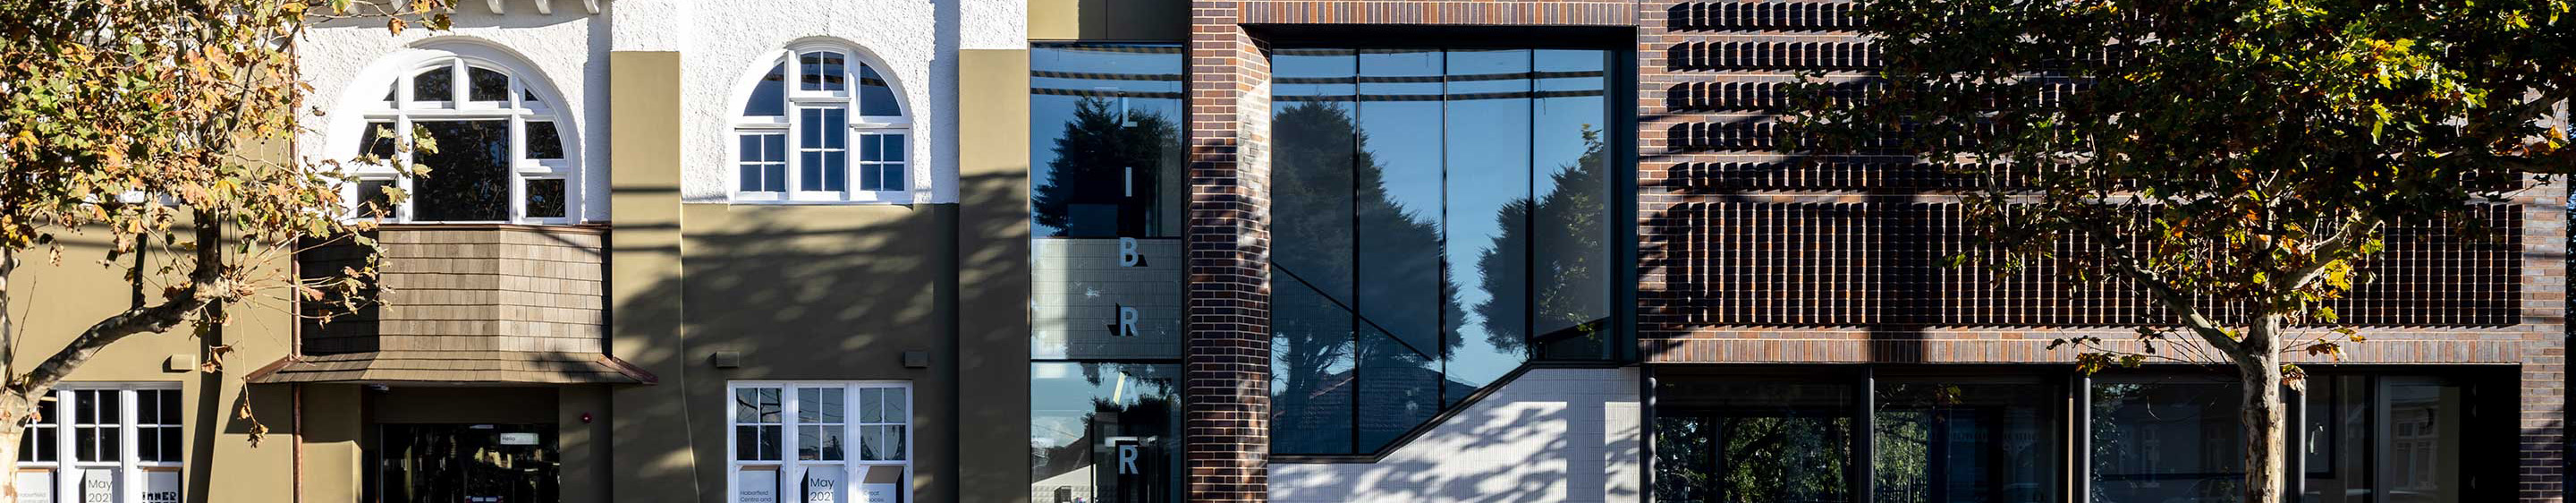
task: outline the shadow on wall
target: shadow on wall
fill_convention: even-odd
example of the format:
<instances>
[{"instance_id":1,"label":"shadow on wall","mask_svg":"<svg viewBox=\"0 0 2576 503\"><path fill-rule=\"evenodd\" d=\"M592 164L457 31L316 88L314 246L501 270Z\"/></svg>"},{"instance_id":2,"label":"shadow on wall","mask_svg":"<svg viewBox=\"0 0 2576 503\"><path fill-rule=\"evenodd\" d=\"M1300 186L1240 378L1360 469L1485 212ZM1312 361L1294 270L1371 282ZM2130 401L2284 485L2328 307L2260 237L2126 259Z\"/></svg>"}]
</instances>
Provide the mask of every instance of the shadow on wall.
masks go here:
<instances>
[{"instance_id":1,"label":"shadow on wall","mask_svg":"<svg viewBox=\"0 0 2576 503\"><path fill-rule=\"evenodd\" d=\"M730 380L899 380L912 382L915 424L912 447L916 497L925 501L954 500L949 466L957 420L948 419L958 357L954 350L960 277L971 285L1029 277L1026 257L997 252L959 257L956 233L988 237L1025 229L1025 175L981 175L961 179L960 204L814 206L683 204L686 233L675 253L681 255L686 278L668 273L615 309L612 320L623 331L683 326L685 345L658 345L639 352L611 347L611 354L627 361L675 361L687 370L684 376L663 375L659 386L682 386L687 400L644 405L647 418L686 418L687 426L635 421L614 421L617 439L689 433L694 454L618 452L616 456L663 460L635 465L647 471L694 471L702 501L721 501L726 487L728 407L725 386ZM743 356L739 368L717 369L709 361L717 351L737 351ZM922 350L932 357L928 368L905 368L902 354ZM668 309L657 299L682 298L681 310ZM683 475L676 473L639 473L626 476L648 478ZM623 247L610 243L619 252L655 251ZM967 425L1002 420L961 419Z\"/></svg>"},{"instance_id":2,"label":"shadow on wall","mask_svg":"<svg viewBox=\"0 0 2576 503\"><path fill-rule=\"evenodd\" d=\"M1277 503L1370 502L1491 502L1640 501L1641 442L1635 368L1621 369L1534 369L1375 463L1309 464L1272 463L1270 500Z\"/></svg>"}]
</instances>

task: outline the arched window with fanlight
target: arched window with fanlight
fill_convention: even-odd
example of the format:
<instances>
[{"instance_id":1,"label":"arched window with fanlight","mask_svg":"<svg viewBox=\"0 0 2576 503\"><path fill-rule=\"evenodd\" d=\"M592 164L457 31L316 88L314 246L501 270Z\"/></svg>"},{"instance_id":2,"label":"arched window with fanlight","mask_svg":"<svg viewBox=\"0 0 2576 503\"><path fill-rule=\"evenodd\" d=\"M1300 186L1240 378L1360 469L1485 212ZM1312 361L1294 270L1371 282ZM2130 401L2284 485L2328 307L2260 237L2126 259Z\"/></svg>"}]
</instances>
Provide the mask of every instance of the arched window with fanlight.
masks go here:
<instances>
[{"instance_id":1,"label":"arched window with fanlight","mask_svg":"<svg viewBox=\"0 0 2576 503\"><path fill-rule=\"evenodd\" d=\"M359 164L354 170L358 180L351 199L360 215L400 222L454 222L566 224L578 221L581 206L573 197L580 173L568 153L577 155L563 104L523 75L495 62L452 55L425 58L401 72L372 105L359 112L365 122L358 152L387 162ZM389 187L410 195L403 202L387 205ZM427 169L425 173L405 171L406 167ZM430 144L415 144L415 138L427 138Z\"/></svg>"},{"instance_id":2,"label":"arched window with fanlight","mask_svg":"<svg viewBox=\"0 0 2576 503\"><path fill-rule=\"evenodd\" d=\"M875 202L909 202L914 181L908 176L909 122L895 88L876 65L849 48L815 44L779 51L761 63L767 70L745 84L733 126L734 200L746 202L866 203Z\"/></svg>"}]
</instances>

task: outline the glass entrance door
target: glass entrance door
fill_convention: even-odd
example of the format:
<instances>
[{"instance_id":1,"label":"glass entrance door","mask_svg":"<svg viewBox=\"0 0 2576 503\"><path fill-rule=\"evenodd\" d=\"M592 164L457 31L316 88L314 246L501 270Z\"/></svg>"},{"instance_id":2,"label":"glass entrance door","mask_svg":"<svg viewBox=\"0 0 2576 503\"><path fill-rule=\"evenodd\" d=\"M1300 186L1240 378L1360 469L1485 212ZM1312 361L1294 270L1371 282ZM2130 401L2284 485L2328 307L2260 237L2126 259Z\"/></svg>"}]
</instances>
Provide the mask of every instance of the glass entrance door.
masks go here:
<instances>
[{"instance_id":1,"label":"glass entrance door","mask_svg":"<svg viewBox=\"0 0 2576 503\"><path fill-rule=\"evenodd\" d=\"M379 503L553 503L557 501L559 454L553 425L485 424L388 424L380 425L373 496L368 500Z\"/></svg>"}]
</instances>

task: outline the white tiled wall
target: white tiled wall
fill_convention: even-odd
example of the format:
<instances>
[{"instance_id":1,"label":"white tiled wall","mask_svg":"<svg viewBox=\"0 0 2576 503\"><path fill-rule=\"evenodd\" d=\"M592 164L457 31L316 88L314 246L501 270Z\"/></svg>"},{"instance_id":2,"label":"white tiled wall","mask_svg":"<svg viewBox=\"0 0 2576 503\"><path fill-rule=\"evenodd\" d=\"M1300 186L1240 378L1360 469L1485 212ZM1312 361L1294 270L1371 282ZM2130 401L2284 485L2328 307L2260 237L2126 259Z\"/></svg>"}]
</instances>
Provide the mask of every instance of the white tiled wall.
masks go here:
<instances>
[{"instance_id":1,"label":"white tiled wall","mask_svg":"<svg viewBox=\"0 0 2576 503\"><path fill-rule=\"evenodd\" d=\"M1275 503L1368 502L1641 502L1642 450L1637 368L1613 369L1533 369L1376 463L1310 464L1273 463L1270 468L1270 499Z\"/></svg>"}]
</instances>

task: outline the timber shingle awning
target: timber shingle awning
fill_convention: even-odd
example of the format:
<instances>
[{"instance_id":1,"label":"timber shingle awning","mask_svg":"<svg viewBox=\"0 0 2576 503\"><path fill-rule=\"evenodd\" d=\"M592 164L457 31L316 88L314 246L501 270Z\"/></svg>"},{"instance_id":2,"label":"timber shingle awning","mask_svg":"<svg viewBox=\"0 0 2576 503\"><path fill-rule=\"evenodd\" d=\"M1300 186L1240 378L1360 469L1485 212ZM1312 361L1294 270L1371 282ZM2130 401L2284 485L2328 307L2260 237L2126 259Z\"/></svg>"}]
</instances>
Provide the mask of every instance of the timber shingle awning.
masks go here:
<instances>
[{"instance_id":1,"label":"timber shingle awning","mask_svg":"<svg viewBox=\"0 0 2576 503\"><path fill-rule=\"evenodd\" d=\"M382 351L284 358L252 372L245 378L252 383L389 383L412 382L518 384L655 384L657 377L624 361L599 353L552 353L517 351Z\"/></svg>"}]
</instances>

